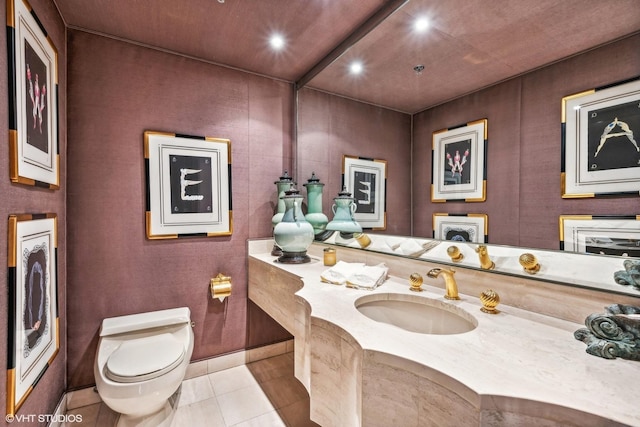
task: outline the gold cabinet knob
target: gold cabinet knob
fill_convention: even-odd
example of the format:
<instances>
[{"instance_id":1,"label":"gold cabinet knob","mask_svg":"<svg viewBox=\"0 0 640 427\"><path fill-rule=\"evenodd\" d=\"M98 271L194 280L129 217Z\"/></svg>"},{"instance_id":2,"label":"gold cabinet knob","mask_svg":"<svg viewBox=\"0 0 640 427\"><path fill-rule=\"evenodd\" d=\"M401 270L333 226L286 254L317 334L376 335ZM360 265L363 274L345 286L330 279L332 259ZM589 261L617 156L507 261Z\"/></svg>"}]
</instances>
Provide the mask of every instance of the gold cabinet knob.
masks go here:
<instances>
[{"instance_id":1,"label":"gold cabinet knob","mask_svg":"<svg viewBox=\"0 0 640 427\"><path fill-rule=\"evenodd\" d=\"M534 255L530 253L523 253L519 258L519 262L527 273L532 274L537 273L540 269L540 265Z\"/></svg>"},{"instance_id":2,"label":"gold cabinet knob","mask_svg":"<svg viewBox=\"0 0 640 427\"><path fill-rule=\"evenodd\" d=\"M483 291L480 295L480 299L483 306L480 311L490 314L495 314L499 312L496 308L500 301L499 295L491 289Z\"/></svg>"},{"instance_id":3,"label":"gold cabinet knob","mask_svg":"<svg viewBox=\"0 0 640 427\"><path fill-rule=\"evenodd\" d=\"M456 246L452 245L447 248L447 253L451 258L453 262L459 262L463 260L465 256L461 253L460 249Z\"/></svg>"},{"instance_id":4,"label":"gold cabinet knob","mask_svg":"<svg viewBox=\"0 0 640 427\"><path fill-rule=\"evenodd\" d=\"M409 282L411 286L410 289L411 291L420 292L422 291L423 278L420 274L416 273L412 273L409 278Z\"/></svg>"}]
</instances>

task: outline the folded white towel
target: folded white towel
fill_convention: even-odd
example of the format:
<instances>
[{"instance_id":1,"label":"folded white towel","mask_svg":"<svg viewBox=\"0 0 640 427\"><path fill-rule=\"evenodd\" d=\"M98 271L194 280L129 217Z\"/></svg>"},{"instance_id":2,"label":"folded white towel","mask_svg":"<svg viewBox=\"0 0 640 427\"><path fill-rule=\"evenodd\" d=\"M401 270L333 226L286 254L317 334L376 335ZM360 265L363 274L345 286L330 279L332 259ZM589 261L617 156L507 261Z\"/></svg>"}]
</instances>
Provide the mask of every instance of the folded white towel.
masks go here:
<instances>
[{"instance_id":1,"label":"folded white towel","mask_svg":"<svg viewBox=\"0 0 640 427\"><path fill-rule=\"evenodd\" d=\"M347 278L346 285L348 287L363 289L375 289L387 279L388 267L383 263L374 266L365 266Z\"/></svg>"},{"instance_id":2,"label":"folded white towel","mask_svg":"<svg viewBox=\"0 0 640 427\"><path fill-rule=\"evenodd\" d=\"M406 239L399 247L396 252L398 252L404 255L411 255L419 252L425 249L413 239Z\"/></svg>"},{"instance_id":3,"label":"folded white towel","mask_svg":"<svg viewBox=\"0 0 640 427\"><path fill-rule=\"evenodd\" d=\"M328 269L321 273L321 280L325 282L341 285L345 283L349 277L364 267L366 265L363 263L350 263L339 261L334 266Z\"/></svg>"}]
</instances>

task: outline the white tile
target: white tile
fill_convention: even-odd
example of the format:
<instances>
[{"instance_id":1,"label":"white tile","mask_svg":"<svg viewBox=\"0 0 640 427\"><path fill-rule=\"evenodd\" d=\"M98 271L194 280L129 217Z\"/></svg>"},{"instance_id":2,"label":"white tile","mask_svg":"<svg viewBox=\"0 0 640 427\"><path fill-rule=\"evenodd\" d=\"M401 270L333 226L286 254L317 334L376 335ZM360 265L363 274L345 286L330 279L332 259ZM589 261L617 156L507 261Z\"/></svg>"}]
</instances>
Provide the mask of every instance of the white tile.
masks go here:
<instances>
[{"instance_id":1,"label":"white tile","mask_svg":"<svg viewBox=\"0 0 640 427\"><path fill-rule=\"evenodd\" d=\"M259 386L251 386L217 396L218 403L226 424L230 426L246 421L274 410L272 405Z\"/></svg>"},{"instance_id":2,"label":"white tile","mask_svg":"<svg viewBox=\"0 0 640 427\"><path fill-rule=\"evenodd\" d=\"M272 411L267 413L249 420L241 422L232 426L233 427L286 427L286 425L276 411Z\"/></svg>"},{"instance_id":3,"label":"white tile","mask_svg":"<svg viewBox=\"0 0 640 427\"><path fill-rule=\"evenodd\" d=\"M214 397L213 389L207 376L201 376L183 381L178 403L179 407L194 403Z\"/></svg>"},{"instance_id":4,"label":"white tile","mask_svg":"<svg viewBox=\"0 0 640 427\"><path fill-rule=\"evenodd\" d=\"M245 364L246 360L246 351L240 351L235 353L225 355L213 358L207 360L207 372L210 373L216 372L234 367L240 366Z\"/></svg>"},{"instance_id":5,"label":"white tile","mask_svg":"<svg viewBox=\"0 0 640 427\"><path fill-rule=\"evenodd\" d=\"M185 406L179 407L175 413L171 427L186 427L203 426L222 427L226 426L225 422L222 416L217 400L214 397Z\"/></svg>"},{"instance_id":6,"label":"white tile","mask_svg":"<svg viewBox=\"0 0 640 427\"><path fill-rule=\"evenodd\" d=\"M213 373L207 376L213 388L215 395L221 395L243 388L251 386L257 386L258 384L256 380L247 367L244 365Z\"/></svg>"}]
</instances>

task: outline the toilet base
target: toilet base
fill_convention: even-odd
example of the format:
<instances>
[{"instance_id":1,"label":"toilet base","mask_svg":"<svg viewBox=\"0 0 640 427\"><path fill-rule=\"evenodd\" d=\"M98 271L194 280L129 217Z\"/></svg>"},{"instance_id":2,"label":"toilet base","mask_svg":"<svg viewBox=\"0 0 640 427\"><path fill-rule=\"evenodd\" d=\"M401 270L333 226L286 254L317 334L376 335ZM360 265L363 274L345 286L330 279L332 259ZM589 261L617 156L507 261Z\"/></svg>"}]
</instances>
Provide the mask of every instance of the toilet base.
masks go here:
<instances>
[{"instance_id":1,"label":"toilet base","mask_svg":"<svg viewBox=\"0 0 640 427\"><path fill-rule=\"evenodd\" d=\"M160 409L150 414L142 416L135 416L124 414L120 414L117 422L116 427L168 427L172 424L177 408L182 386L180 386L176 391L165 403Z\"/></svg>"}]
</instances>

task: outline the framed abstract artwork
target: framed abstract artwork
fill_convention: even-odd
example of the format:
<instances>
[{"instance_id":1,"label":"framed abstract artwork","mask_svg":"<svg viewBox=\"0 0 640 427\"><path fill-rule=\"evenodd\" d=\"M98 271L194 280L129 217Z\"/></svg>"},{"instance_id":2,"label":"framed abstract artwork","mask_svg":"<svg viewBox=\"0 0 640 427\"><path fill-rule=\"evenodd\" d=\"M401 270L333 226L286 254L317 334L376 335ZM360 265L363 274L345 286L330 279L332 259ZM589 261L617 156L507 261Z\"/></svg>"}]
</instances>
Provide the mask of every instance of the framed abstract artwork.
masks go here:
<instances>
[{"instance_id":1,"label":"framed abstract artwork","mask_svg":"<svg viewBox=\"0 0 640 427\"><path fill-rule=\"evenodd\" d=\"M163 239L202 236L223 236L232 234L231 166L231 142L227 139L182 135L151 131L145 131L144 136L144 151L147 180L146 190L146 234L148 239Z\"/></svg>"},{"instance_id":2,"label":"framed abstract artwork","mask_svg":"<svg viewBox=\"0 0 640 427\"><path fill-rule=\"evenodd\" d=\"M9 108L9 143L10 177L12 182L54 189L59 189L59 156L57 95L58 89L58 76L57 51L39 20L26 0L7 0L7 9Z\"/></svg>"},{"instance_id":3,"label":"framed abstract artwork","mask_svg":"<svg viewBox=\"0 0 640 427\"><path fill-rule=\"evenodd\" d=\"M53 213L39 215L9 215L8 240L8 331L7 420L14 415L27 398L57 354L60 346L57 286L57 216Z\"/></svg>"},{"instance_id":4,"label":"framed abstract artwork","mask_svg":"<svg viewBox=\"0 0 640 427\"><path fill-rule=\"evenodd\" d=\"M357 208L354 214L355 220L364 228L378 230L382 230L386 229L386 196L387 162L383 160L343 155L343 186L351 193L355 200L354 202Z\"/></svg>"},{"instance_id":5,"label":"framed abstract artwork","mask_svg":"<svg viewBox=\"0 0 640 427\"><path fill-rule=\"evenodd\" d=\"M441 240L465 242L484 243L488 243L488 216L485 214L463 214L433 213L433 238Z\"/></svg>"},{"instance_id":6,"label":"framed abstract artwork","mask_svg":"<svg viewBox=\"0 0 640 427\"><path fill-rule=\"evenodd\" d=\"M559 217L560 250L582 253L588 253L640 258L640 215L634 215L624 216L620 215L610 216L582 215L564 215Z\"/></svg>"},{"instance_id":7,"label":"framed abstract artwork","mask_svg":"<svg viewBox=\"0 0 640 427\"><path fill-rule=\"evenodd\" d=\"M482 119L457 127L444 129L433 133L431 198L431 202L463 201L468 202L481 202L486 200L486 170L487 134L487 119Z\"/></svg>"},{"instance_id":8,"label":"framed abstract artwork","mask_svg":"<svg viewBox=\"0 0 640 427\"><path fill-rule=\"evenodd\" d=\"M561 122L562 138L561 181L561 194L563 198L579 198L618 195L640 195L640 76L632 80L571 95L562 99L562 113Z\"/></svg>"}]
</instances>

